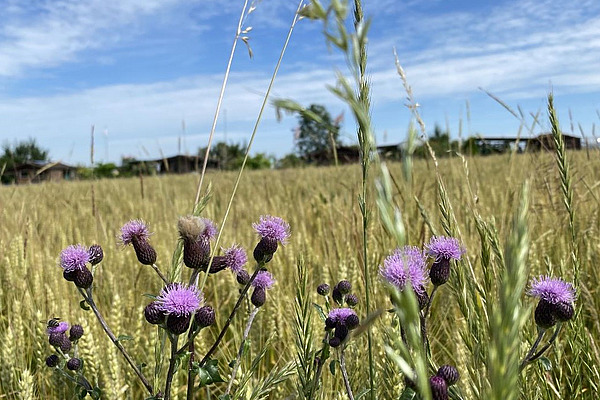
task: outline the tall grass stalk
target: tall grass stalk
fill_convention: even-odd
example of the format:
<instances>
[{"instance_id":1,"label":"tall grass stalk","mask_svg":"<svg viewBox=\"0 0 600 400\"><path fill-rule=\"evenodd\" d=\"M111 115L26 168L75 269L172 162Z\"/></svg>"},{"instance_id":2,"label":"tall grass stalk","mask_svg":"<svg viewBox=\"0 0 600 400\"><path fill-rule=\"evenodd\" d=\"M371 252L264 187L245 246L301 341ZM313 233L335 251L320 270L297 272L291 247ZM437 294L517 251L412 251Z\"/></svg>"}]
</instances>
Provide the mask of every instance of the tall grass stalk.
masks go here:
<instances>
[{"instance_id":1,"label":"tall grass stalk","mask_svg":"<svg viewBox=\"0 0 600 400\"><path fill-rule=\"evenodd\" d=\"M523 328L528 316L527 308L522 306L521 297L526 285L528 276L528 263L529 239L527 215L528 216L530 191L528 183L525 183L522 191L520 205L514 220L512 230L508 239L505 251L505 266L497 283L498 289L498 300L490 317L490 324L489 331L491 335L488 350L488 376L490 387L487 398L498 400L508 400L517 399L519 395L517 388L519 384L519 352L514 350L520 347Z\"/></svg>"}]
</instances>

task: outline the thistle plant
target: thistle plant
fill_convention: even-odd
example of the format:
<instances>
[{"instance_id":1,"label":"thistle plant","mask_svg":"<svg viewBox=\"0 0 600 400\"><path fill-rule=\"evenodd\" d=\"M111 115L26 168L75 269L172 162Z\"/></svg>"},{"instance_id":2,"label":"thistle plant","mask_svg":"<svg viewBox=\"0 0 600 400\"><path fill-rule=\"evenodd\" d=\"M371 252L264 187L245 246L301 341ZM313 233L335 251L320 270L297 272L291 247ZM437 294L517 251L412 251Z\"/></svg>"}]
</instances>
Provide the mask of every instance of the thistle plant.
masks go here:
<instances>
[{"instance_id":1,"label":"thistle plant","mask_svg":"<svg viewBox=\"0 0 600 400\"><path fill-rule=\"evenodd\" d=\"M100 245L94 245L89 248L79 244L68 247L61 252L60 262L65 280L74 282L83 298L81 308L92 309L102 327L134 371L146 389L150 399L171 399L173 380L183 357L189 357L188 370L188 399L193 398L195 376L200 376L200 387L224 381L219 375L217 360L211 359L245 299L252 304L242 341L225 395L230 393L255 316L267 300L267 291L276 283L272 275L266 268L280 245L284 245L290 235L290 227L283 219L271 216L263 216L253 226L259 237L254 251L256 266L251 277L244 268L248 257L240 245L233 245L211 259L211 239L215 237L217 227L211 220L192 215L180 218L177 227L183 246L182 262L191 269L189 282L167 282L162 289L143 310L143 316L147 322L158 327L157 343L161 343L163 337L167 337L170 344L169 366L161 388L153 387L149 381L121 343L121 338L116 338L94 301L94 275L102 270L96 268L105 257ZM205 303L205 293L195 285L199 273L214 274L228 268L244 286L218 337L199 362L194 361L195 351L194 340L201 331L215 324L218 311ZM89 394L98 399L100 389L92 387L81 373L82 360L77 357L77 347L73 356L69 356L72 347L76 346L83 333L80 325L73 325L67 338L68 324L54 319L49 322L47 330L49 343L54 347L57 353L48 357L45 363L79 386L83 395ZM119 239L123 245L133 245L137 259L142 265L151 265L162 282L167 280L156 264L158 255L148 240L150 235L147 223L133 219L121 228ZM254 291L248 300L247 294L251 287ZM180 346L181 336L186 338L185 344ZM161 356L156 361L158 365L165 358ZM93 265L90 271L88 264Z\"/></svg>"}]
</instances>

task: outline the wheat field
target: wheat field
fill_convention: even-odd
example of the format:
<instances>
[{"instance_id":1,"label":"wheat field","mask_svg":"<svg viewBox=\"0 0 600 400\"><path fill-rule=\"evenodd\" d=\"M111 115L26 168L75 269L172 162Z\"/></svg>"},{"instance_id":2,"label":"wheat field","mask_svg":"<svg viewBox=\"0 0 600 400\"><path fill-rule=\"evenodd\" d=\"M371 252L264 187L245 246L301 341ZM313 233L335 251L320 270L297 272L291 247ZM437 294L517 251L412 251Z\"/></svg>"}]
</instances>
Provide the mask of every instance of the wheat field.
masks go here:
<instances>
[{"instance_id":1,"label":"wheat field","mask_svg":"<svg viewBox=\"0 0 600 400\"><path fill-rule=\"evenodd\" d=\"M118 229L130 219L142 219L149 224L160 268L168 270L178 238L176 228L177 218L192 211L198 175L148 177L141 183L137 178L0 187L1 222L0 227L0 399L69 399L70 389L43 362L52 351L45 334L46 321L53 317L82 324L86 333L79 344L87 378L104 389L103 399L141 399L144 390L90 313L79 308L80 297L72 284L64 280L57 261L61 250L72 243L101 244L106 255L96 274L94 284L97 303L116 335L131 335L132 340L122 342L144 371L153 371L155 329L143 319L143 307L149 302L144 293L157 294L162 285L149 267L139 265L132 250L118 245ZM294 367L288 363L296 361L294 307L297 283L296 264L300 258L306 266L310 296L317 303L316 285L348 278L360 300L356 312L364 319L362 252L362 221L357 199L361 184L359 166L246 172L220 239L223 248L237 242L250 252L257 240L251 224L264 214L278 215L288 221L293 232L288 244L279 250L269 268L277 281L250 334L250 353L241 368L247 371L249 359L264 348L267 352L250 379L247 392L239 398L252 398L251 389L260 386L271 372L280 371L282 380L266 398L279 399L296 398L298 381ZM545 273L573 280L572 241L559 172L552 152L467 158L453 157L440 160L440 172L468 260L457 268L471 268L482 283L494 264L494 242L500 253L509 234L525 180L531 184L527 224L530 240L528 262L531 277ZM555 346L546 354L552 365L548 371L539 363L524 371L519 398L532 399L596 398L599 373L600 306L598 260L599 241L600 165L597 152L570 152L574 217L580 269L576 318L564 327ZM461 283L455 270L449 287L442 287L433 304L430 328L432 355L436 362L456 364L462 376L458 386L464 398L479 398L488 388L484 343L478 343L473 328L483 337L490 332L476 307L469 319L460 307ZM420 246L434 233L442 233L444 216L440 212L440 195L432 162L415 160L412 183L404 181L400 164L388 165L394 179L393 200L401 210L409 244ZM403 383L402 374L384 352L384 344L389 341L391 318L384 314L371 325L376 363L377 399L397 398ZM378 266L396 245L379 221L377 208L370 202L368 267L371 273L374 308L389 309L389 295L377 276ZM234 275L221 272L208 278L204 297L216 308L218 325L201 332L196 347L199 354L212 343L238 295ZM213 195L202 215L221 223L235 177L231 172L210 172L205 179L212 183ZM347 346L348 374L357 391L369 385L365 352L366 335L359 335ZM226 381L230 370L226 364L235 358L245 318L243 311L236 319L215 356ZM320 399L346 398L340 376L324 373ZM513 351L524 353L535 337L531 298L522 297L530 317L525 324L522 348ZM498 240L485 243L478 232L477 220L484 221ZM176 374L173 398L185 398L185 373ZM198 398L216 398L224 389L224 383L199 391ZM316 316L311 320L318 337L324 326ZM96 216L92 215L92 185L95 193ZM493 254L486 260L484 247Z\"/></svg>"}]
</instances>

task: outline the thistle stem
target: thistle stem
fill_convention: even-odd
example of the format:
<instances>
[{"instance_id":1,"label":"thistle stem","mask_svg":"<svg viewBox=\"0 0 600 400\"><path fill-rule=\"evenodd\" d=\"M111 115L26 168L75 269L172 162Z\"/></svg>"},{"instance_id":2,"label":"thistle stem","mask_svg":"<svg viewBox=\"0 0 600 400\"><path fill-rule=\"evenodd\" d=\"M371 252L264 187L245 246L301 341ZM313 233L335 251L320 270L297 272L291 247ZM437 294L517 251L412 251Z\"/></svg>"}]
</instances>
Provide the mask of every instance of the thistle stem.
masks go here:
<instances>
[{"instance_id":1,"label":"thistle stem","mask_svg":"<svg viewBox=\"0 0 600 400\"><path fill-rule=\"evenodd\" d=\"M152 395L154 394L153 389L149 382L137 366L131 357L124 348L114 334L99 311L93 299L91 289L87 289L88 295L83 289L79 288L78 289L85 301L89 304L100 324L107 335L124 357L130 366L134 371L148 392Z\"/></svg>"},{"instance_id":2,"label":"thistle stem","mask_svg":"<svg viewBox=\"0 0 600 400\"><path fill-rule=\"evenodd\" d=\"M228 328L236 314L242 303L244 298L250 287L252 283L264 265L264 263L260 263L255 271L246 285L242 290L238 299L233 309L225 323L220 333L215 342L203 358L199 363L199 367L203 367L209 359L211 355L215 352L219 344L222 340Z\"/></svg>"},{"instance_id":3,"label":"thistle stem","mask_svg":"<svg viewBox=\"0 0 600 400\"><path fill-rule=\"evenodd\" d=\"M430 307L431 307L434 296L439 286L434 286L434 287L429 297L429 299L426 306L424 316L426 319L429 315Z\"/></svg>"},{"instance_id":4,"label":"thistle stem","mask_svg":"<svg viewBox=\"0 0 600 400\"><path fill-rule=\"evenodd\" d=\"M542 339L546 331L546 329L540 328L538 328L538 335L534 343L525 357L522 361L520 365L519 370L522 371L526 365L530 363L532 355L534 354Z\"/></svg>"},{"instance_id":5,"label":"thistle stem","mask_svg":"<svg viewBox=\"0 0 600 400\"><path fill-rule=\"evenodd\" d=\"M344 347L342 347L340 351L340 355L339 359L340 361L340 367L342 374L347 393L350 400L354 400L354 398L350 384L348 376L346 369L344 351Z\"/></svg>"},{"instance_id":6,"label":"thistle stem","mask_svg":"<svg viewBox=\"0 0 600 400\"><path fill-rule=\"evenodd\" d=\"M230 392L241 361L241 356L242 358L245 343L252 325L254 319L260 309L256 306L249 316L247 324L243 334L242 340L238 351L234 366L232 372L231 377L225 393L227 396Z\"/></svg>"},{"instance_id":7,"label":"thistle stem","mask_svg":"<svg viewBox=\"0 0 600 400\"><path fill-rule=\"evenodd\" d=\"M543 346L541 350L540 350L534 355L530 357L529 362L532 362L536 360L541 357L546 350L552 345L558 336L559 333L562 327L562 324L558 324L552 336L548 342Z\"/></svg>"},{"instance_id":8,"label":"thistle stem","mask_svg":"<svg viewBox=\"0 0 600 400\"><path fill-rule=\"evenodd\" d=\"M164 400L171 400L171 386L173 378L175 371L175 367L177 356L177 350L178 336L168 338L171 340L171 356L169 364L169 368L167 374L165 386Z\"/></svg>"},{"instance_id":9,"label":"thistle stem","mask_svg":"<svg viewBox=\"0 0 600 400\"><path fill-rule=\"evenodd\" d=\"M160 270L156 264L152 264L151 266L154 271L155 271L165 284L166 285L170 284L169 283L169 281L166 277Z\"/></svg>"}]
</instances>

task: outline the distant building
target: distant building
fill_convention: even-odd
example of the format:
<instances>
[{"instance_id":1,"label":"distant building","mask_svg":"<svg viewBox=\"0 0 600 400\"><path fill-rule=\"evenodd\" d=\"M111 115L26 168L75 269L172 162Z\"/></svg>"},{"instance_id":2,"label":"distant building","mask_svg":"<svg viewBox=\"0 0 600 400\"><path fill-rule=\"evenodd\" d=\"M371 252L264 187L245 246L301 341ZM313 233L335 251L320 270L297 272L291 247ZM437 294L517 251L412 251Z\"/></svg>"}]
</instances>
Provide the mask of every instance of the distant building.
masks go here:
<instances>
[{"instance_id":1,"label":"distant building","mask_svg":"<svg viewBox=\"0 0 600 400\"><path fill-rule=\"evenodd\" d=\"M171 173L176 174L182 174L199 171L202 169L204 159L198 156L184 155L180 155L182 154L169 157L150 160L136 160L128 161L128 165L144 166L149 171L154 171L159 174ZM217 168L217 162L209 158L207 168Z\"/></svg>"},{"instance_id":2,"label":"distant building","mask_svg":"<svg viewBox=\"0 0 600 400\"><path fill-rule=\"evenodd\" d=\"M45 181L53 181L70 180L76 178L76 168L59 162L31 161L29 162L21 163L14 165L15 166L4 172L7 181L19 184L35 183Z\"/></svg>"}]
</instances>

